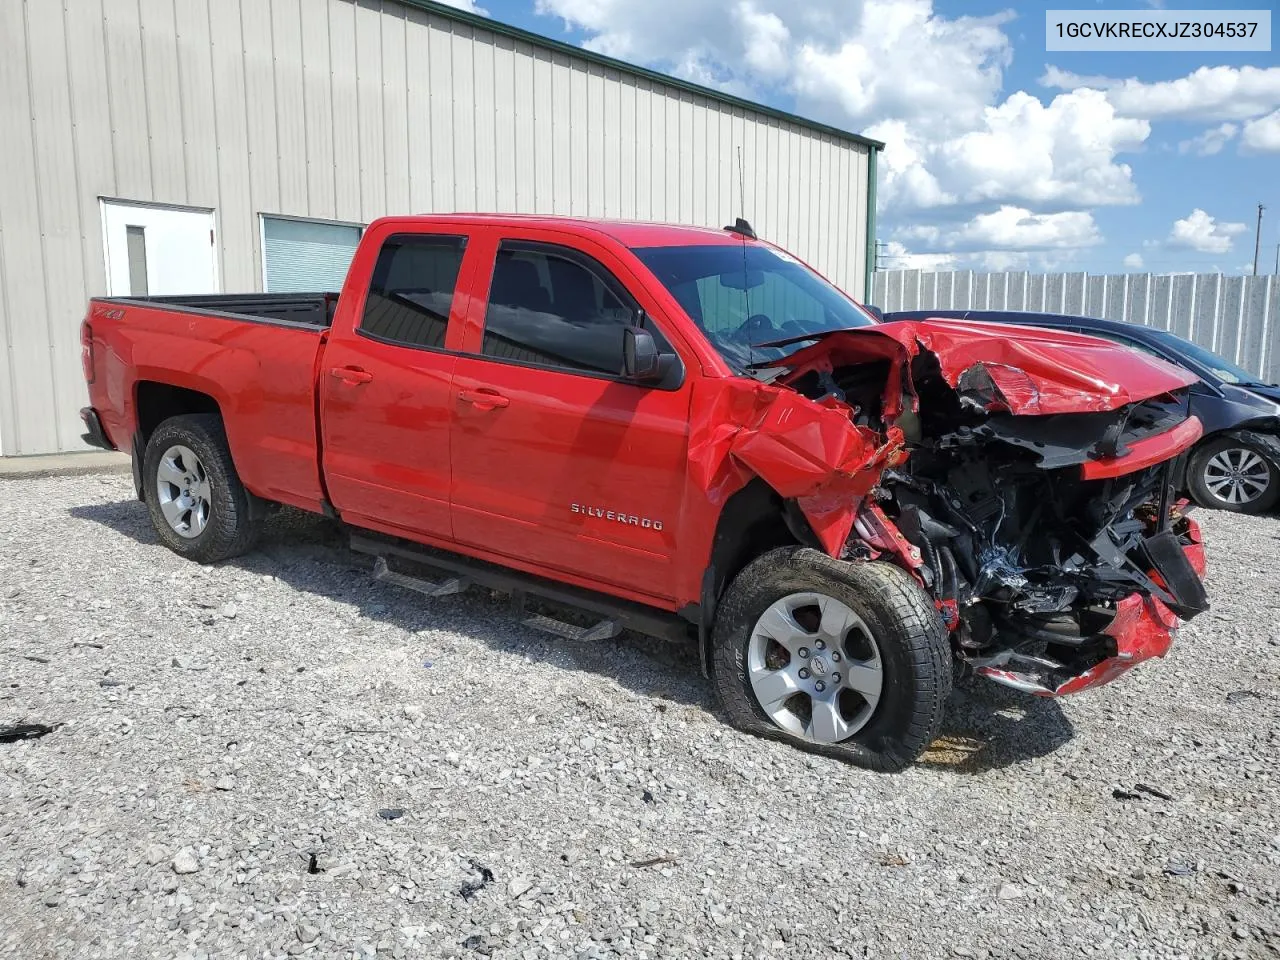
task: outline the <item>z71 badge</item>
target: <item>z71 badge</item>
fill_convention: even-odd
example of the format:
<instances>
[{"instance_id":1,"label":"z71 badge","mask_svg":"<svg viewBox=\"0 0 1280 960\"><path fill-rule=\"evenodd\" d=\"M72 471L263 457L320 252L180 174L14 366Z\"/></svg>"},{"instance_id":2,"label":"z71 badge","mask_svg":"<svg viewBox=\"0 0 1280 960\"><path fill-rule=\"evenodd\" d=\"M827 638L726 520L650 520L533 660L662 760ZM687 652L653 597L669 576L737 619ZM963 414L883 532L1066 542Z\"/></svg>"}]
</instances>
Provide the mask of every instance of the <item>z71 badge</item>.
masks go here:
<instances>
[{"instance_id":1,"label":"z71 badge","mask_svg":"<svg viewBox=\"0 0 1280 960\"><path fill-rule=\"evenodd\" d=\"M663 527L663 521L633 515L620 511L608 510L603 508L572 503L570 507L571 513L604 519L622 524L661 531Z\"/></svg>"}]
</instances>

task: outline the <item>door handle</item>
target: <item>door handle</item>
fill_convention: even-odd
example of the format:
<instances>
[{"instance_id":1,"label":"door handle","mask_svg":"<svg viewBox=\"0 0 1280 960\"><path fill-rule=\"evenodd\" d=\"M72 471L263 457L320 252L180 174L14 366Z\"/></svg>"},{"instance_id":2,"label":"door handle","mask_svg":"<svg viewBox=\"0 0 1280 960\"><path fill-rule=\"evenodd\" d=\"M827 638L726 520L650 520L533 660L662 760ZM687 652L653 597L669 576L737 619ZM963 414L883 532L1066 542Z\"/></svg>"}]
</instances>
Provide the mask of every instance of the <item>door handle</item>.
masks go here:
<instances>
[{"instance_id":1,"label":"door handle","mask_svg":"<svg viewBox=\"0 0 1280 960\"><path fill-rule=\"evenodd\" d=\"M349 385L356 385L368 383L373 380L373 374L357 367L333 367L329 372L331 376L344 382Z\"/></svg>"},{"instance_id":2,"label":"door handle","mask_svg":"<svg viewBox=\"0 0 1280 960\"><path fill-rule=\"evenodd\" d=\"M491 410L497 408L506 408L510 402L508 398L488 388L479 388L474 390L461 390L458 395L459 400L473 404L479 410Z\"/></svg>"}]
</instances>

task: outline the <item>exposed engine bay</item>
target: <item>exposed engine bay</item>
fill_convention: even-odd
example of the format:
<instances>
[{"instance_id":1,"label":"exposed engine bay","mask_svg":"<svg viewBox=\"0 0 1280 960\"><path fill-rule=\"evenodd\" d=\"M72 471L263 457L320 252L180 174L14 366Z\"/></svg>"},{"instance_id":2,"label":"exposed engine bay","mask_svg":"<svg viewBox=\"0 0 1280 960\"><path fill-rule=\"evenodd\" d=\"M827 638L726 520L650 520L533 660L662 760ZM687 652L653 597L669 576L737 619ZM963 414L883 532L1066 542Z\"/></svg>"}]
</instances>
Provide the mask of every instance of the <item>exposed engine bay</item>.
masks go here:
<instances>
[{"instance_id":1,"label":"exposed engine bay","mask_svg":"<svg viewBox=\"0 0 1280 960\"><path fill-rule=\"evenodd\" d=\"M807 349L781 380L808 399L845 412L865 435L898 440L898 453L882 460L878 481L864 498L840 555L848 559L888 557L909 568L934 599L960 659L981 675L1035 694L1054 696L1105 683L1143 659L1166 653L1178 622L1207 609L1198 528L1172 500L1177 454L1199 435L1199 422L1188 418L1185 384L1133 402L1094 401L1050 403L1036 391L1040 382L1011 367L995 371L992 364L975 363L945 375L939 353L923 349L902 357L866 336L856 348ZM1136 455L1154 439L1164 454ZM1173 455L1165 441L1184 435ZM1023 392L1011 400L1010 382Z\"/></svg>"}]
</instances>

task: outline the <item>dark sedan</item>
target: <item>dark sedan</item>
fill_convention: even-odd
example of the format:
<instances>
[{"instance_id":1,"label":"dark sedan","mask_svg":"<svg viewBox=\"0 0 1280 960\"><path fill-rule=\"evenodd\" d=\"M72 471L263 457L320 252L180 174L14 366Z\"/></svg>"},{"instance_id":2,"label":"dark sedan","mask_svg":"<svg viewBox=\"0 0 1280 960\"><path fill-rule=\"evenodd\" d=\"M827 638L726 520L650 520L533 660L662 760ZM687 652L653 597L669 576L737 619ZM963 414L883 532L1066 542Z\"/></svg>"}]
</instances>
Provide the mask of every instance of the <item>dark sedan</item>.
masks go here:
<instances>
[{"instance_id":1,"label":"dark sedan","mask_svg":"<svg viewBox=\"0 0 1280 960\"><path fill-rule=\"evenodd\" d=\"M1147 352L1188 369L1202 380L1191 388L1191 412L1201 420L1205 434L1188 456L1184 488L1203 506L1253 514L1268 511L1280 501L1280 386L1259 381L1255 376L1201 346L1161 329L1116 321L1075 316L1005 311L947 310L885 313L884 320L954 319L1056 328L1101 337Z\"/></svg>"}]
</instances>

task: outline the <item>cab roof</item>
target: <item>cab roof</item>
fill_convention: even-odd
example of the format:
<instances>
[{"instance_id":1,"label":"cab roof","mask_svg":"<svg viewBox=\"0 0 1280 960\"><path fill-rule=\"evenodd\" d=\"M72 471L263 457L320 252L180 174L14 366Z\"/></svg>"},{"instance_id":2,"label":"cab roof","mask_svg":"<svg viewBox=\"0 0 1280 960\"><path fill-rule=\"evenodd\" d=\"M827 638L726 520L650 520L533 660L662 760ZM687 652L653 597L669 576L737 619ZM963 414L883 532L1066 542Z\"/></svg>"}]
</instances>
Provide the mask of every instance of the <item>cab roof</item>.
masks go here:
<instances>
[{"instance_id":1,"label":"cab roof","mask_svg":"<svg viewBox=\"0 0 1280 960\"><path fill-rule=\"evenodd\" d=\"M566 229L603 234L632 249L662 246L720 245L741 245L745 240L741 234L722 228L640 221L525 214L508 214L457 213L453 214L425 214L401 219L421 220L425 222L469 224L537 226L552 229ZM759 242L747 239L747 243Z\"/></svg>"}]
</instances>

